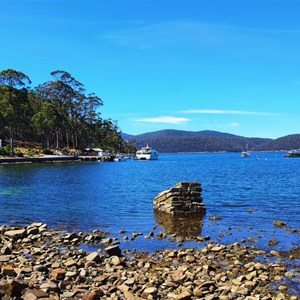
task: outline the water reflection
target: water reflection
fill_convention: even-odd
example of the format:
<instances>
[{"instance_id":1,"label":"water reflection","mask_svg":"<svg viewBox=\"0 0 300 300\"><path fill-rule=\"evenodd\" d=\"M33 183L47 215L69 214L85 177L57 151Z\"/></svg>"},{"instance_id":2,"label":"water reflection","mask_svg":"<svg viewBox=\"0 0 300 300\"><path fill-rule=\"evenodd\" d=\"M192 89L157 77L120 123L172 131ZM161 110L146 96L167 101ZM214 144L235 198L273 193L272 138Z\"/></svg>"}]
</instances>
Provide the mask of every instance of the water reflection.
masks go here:
<instances>
[{"instance_id":1,"label":"water reflection","mask_svg":"<svg viewBox=\"0 0 300 300\"><path fill-rule=\"evenodd\" d=\"M166 213L162 213L160 212L154 211L155 218L158 225L164 229L167 234L175 234L179 237L186 239L191 239L200 236L202 231L204 214L200 214L189 216L185 216L181 217L177 216L172 216Z\"/></svg>"}]
</instances>

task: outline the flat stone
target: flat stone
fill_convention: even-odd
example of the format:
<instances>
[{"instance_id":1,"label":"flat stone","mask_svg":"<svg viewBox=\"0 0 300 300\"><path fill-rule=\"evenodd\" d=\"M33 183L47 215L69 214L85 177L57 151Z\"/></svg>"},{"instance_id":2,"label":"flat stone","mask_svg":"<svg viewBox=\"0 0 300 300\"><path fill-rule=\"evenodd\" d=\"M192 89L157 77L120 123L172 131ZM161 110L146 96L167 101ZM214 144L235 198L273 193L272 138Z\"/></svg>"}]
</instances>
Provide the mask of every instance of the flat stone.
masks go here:
<instances>
[{"instance_id":1,"label":"flat stone","mask_svg":"<svg viewBox=\"0 0 300 300\"><path fill-rule=\"evenodd\" d=\"M61 268L56 268L58 269L53 269L51 272L51 276L55 279L60 280L64 279L65 275L67 271L66 270Z\"/></svg>"},{"instance_id":2,"label":"flat stone","mask_svg":"<svg viewBox=\"0 0 300 300\"><path fill-rule=\"evenodd\" d=\"M67 267L71 267L77 265L77 263L73 260L75 259L68 259L68 260L64 262L64 265Z\"/></svg>"},{"instance_id":3,"label":"flat stone","mask_svg":"<svg viewBox=\"0 0 300 300\"><path fill-rule=\"evenodd\" d=\"M0 263L9 262L11 258L9 255L0 255Z\"/></svg>"},{"instance_id":4,"label":"flat stone","mask_svg":"<svg viewBox=\"0 0 300 300\"><path fill-rule=\"evenodd\" d=\"M96 262L100 262L101 258L100 260L100 256L97 252L93 252L91 253L86 257L86 261L90 262L91 261Z\"/></svg>"},{"instance_id":5,"label":"flat stone","mask_svg":"<svg viewBox=\"0 0 300 300\"><path fill-rule=\"evenodd\" d=\"M146 288L143 292L145 294L149 294L147 295L151 294L155 294L157 292L157 288L155 287L150 287Z\"/></svg>"},{"instance_id":6,"label":"flat stone","mask_svg":"<svg viewBox=\"0 0 300 300\"><path fill-rule=\"evenodd\" d=\"M94 278L94 282L100 283L104 283L109 279L109 275L103 274L101 275L100 275Z\"/></svg>"},{"instance_id":7,"label":"flat stone","mask_svg":"<svg viewBox=\"0 0 300 300\"><path fill-rule=\"evenodd\" d=\"M44 298L48 298L49 295L45 292L41 290L30 290L26 292L23 298L25 300L34 300Z\"/></svg>"},{"instance_id":8,"label":"flat stone","mask_svg":"<svg viewBox=\"0 0 300 300\"><path fill-rule=\"evenodd\" d=\"M1 267L1 273L5 276L14 276L15 274L15 270L13 266L9 265L5 265Z\"/></svg>"},{"instance_id":9,"label":"flat stone","mask_svg":"<svg viewBox=\"0 0 300 300\"><path fill-rule=\"evenodd\" d=\"M26 229L19 229L17 230L10 230L5 232L5 236L15 239L21 238L25 237L26 233Z\"/></svg>"},{"instance_id":10,"label":"flat stone","mask_svg":"<svg viewBox=\"0 0 300 300\"><path fill-rule=\"evenodd\" d=\"M179 295L177 295L176 299L179 300L190 300L192 296L192 294L189 290L185 289L184 288L184 292L183 290Z\"/></svg>"},{"instance_id":11,"label":"flat stone","mask_svg":"<svg viewBox=\"0 0 300 300\"><path fill-rule=\"evenodd\" d=\"M55 291L59 288L58 287L57 284L51 281L50 282L46 282L41 284L40 287L40 289L44 291L44 292Z\"/></svg>"},{"instance_id":12,"label":"flat stone","mask_svg":"<svg viewBox=\"0 0 300 300\"><path fill-rule=\"evenodd\" d=\"M67 277L72 278L77 276L77 272L75 271L67 271L65 275Z\"/></svg>"}]
</instances>

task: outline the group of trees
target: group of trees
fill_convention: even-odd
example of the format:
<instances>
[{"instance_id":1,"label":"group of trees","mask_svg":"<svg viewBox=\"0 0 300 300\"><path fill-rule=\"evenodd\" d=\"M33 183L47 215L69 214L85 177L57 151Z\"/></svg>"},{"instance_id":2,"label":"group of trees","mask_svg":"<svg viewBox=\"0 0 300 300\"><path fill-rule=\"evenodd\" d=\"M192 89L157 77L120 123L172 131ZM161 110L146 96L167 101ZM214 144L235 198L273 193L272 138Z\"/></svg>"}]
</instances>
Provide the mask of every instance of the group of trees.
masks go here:
<instances>
[{"instance_id":1,"label":"group of trees","mask_svg":"<svg viewBox=\"0 0 300 300\"><path fill-rule=\"evenodd\" d=\"M134 150L131 145L123 141L116 121L109 119L102 119L99 109L103 104L102 100L94 94L87 94L83 84L78 81L67 72L63 71L55 71L51 72L52 80L43 83L32 89L30 86L31 82L28 76L16 70L8 69L0 72L0 138L4 141L9 141L11 155L13 155L14 147L14 140L26 141L43 143L45 148L68 148L81 149L85 147L100 147L106 150L118 152L130 152Z\"/></svg>"}]
</instances>

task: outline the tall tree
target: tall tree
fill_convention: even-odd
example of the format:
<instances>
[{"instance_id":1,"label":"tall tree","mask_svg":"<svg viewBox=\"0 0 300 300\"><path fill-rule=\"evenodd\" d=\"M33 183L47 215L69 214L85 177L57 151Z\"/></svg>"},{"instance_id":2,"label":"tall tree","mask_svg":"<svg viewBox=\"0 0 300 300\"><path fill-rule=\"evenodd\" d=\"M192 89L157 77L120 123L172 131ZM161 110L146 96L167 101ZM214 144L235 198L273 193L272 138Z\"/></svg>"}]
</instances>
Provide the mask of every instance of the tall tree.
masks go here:
<instances>
[{"instance_id":1,"label":"tall tree","mask_svg":"<svg viewBox=\"0 0 300 300\"><path fill-rule=\"evenodd\" d=\"M1 116L0 118L8 129L10 142L10 153L13 157L14 149L14 145L13 140L16 127L20 125L20 121L23 121L23 118L20 118L20 114L26 109L27 95L27 91L26 84L31 84L29 77L22 72L11 69L7 69L0 72L0 84L1 88L0 107L0 112Z\"/></svg>"},{"instance_id":2,"label":"tall tree","mask_svg":"<svg viewBox=\"0 0 300 300\"><path fill-rule=\"evenodd\" d=\"M59 117L57 120L61 123L59 125L56 121L56 147L59 148L59 140L67 147L69 147L71 141L74 148L78 148L78 138L84 132L83 128L88 124L93 124L99 120L99 114L96 113L96 108L102 105L102 100L94 94L87 95L83 84L79 82L67 72L58 70L58 71L50 72L54 79L43 84L37 87L35 91L42 101L45 101L51 103L56 112Z\"/></svg>"}]
</instances>

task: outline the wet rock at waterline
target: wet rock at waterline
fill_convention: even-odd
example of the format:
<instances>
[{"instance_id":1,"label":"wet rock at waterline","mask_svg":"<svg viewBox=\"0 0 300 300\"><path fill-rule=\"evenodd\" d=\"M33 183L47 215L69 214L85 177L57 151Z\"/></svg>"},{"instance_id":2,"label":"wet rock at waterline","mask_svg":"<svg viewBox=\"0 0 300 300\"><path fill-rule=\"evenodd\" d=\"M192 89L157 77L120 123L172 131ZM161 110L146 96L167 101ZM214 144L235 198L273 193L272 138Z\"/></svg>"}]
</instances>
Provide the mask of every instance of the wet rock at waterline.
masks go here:
<instances>
[{"instance_id":1,"label":"wet rock at waterline","mask_svg":"<svg viewBox=\"0 0 300 300\"><path fill-rule=\"evenodd\" d=\"M299 274L296 268L290 268L285 264L281 253L273 250L269 253L247 245L242 246L237 243L229 245L223 245L209 242L198 250L192 248L158 251L151 254L128 250L125 255L119 256L118 246L113 238L104 238L106 234L97 230L89 233L68 233L49 228L44 224L37 223L26 227L20 227L0 226L0 299L18 299L22 300L37 299L69 300L110 299L120 300L129 299L235 299L239 300L246 299L279 299L297 300L299 294L297 288L293 289L299 282ZM100 238L106 251L87 252L78 247L84 242L94 240L93 244L97 245ZM285 257L296 256L298 250L293 253L285 253ZM270 261L265 260L267 256L273 256ZM137 231L133 236L139 236Z\"/></svg>"}]
</instances>

